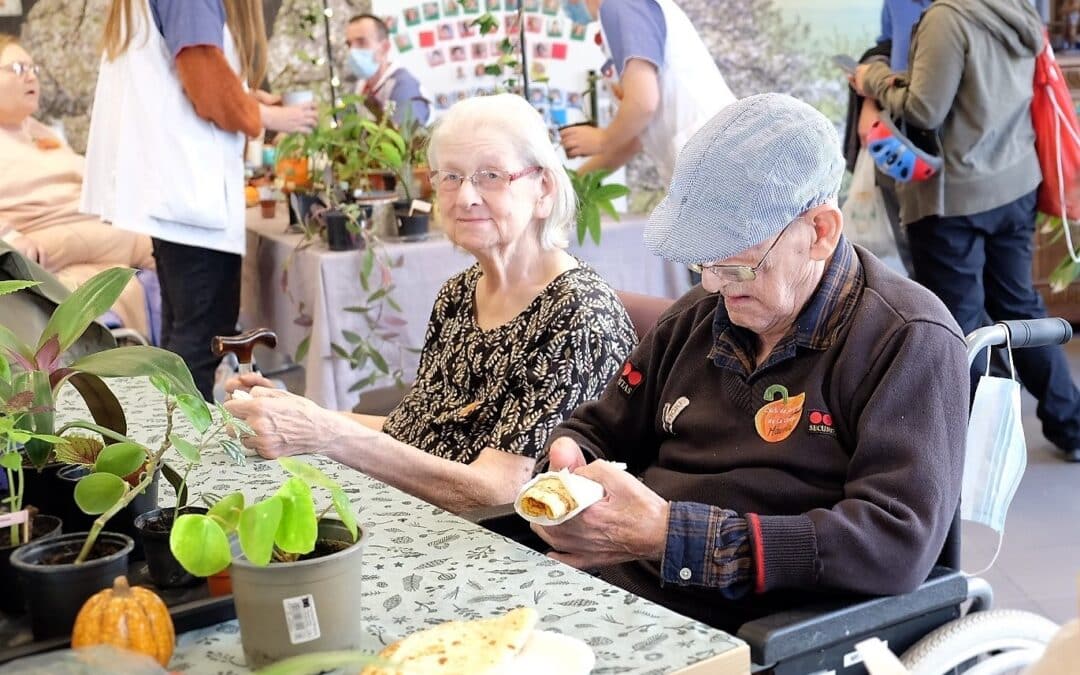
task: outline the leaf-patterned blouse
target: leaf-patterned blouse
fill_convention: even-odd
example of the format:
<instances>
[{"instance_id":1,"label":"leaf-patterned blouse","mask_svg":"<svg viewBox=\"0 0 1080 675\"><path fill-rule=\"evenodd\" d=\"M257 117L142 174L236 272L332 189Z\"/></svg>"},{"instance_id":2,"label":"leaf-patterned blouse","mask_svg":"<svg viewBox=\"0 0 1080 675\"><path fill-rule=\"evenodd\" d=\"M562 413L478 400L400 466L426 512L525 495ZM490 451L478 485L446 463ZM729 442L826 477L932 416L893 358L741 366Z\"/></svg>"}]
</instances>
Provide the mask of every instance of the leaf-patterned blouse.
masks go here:
<instances>
[{"instance_id":1,"label":"leaf-patterned blouse","mask_svg":"<svg viewBox=\"0 0 1080 675\"><path fill-rule=\"evenodd\" d=\"M578 260L578 267L558 275L515 319L487 331L476 324L475 290L481 273L478 263L452 278L441 288L432 310L414 387L386 419L383 430L394 438L442 458L471 463L486 446L523 456L538 457L551 431L581 403L596 399L634 347L636 337L630 319L613 289L593 270Z\"/></svg>"}]
</instances>

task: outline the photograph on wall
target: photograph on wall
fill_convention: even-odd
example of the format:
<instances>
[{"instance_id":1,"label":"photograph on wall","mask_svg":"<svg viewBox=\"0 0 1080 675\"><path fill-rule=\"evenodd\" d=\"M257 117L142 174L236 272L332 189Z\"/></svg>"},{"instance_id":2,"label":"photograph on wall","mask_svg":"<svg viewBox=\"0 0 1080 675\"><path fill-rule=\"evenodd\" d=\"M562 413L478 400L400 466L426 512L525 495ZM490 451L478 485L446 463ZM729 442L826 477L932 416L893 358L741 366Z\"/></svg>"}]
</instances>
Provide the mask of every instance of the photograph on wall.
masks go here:
<instances>
[{"instance_id":1,"label":"photograph on wall","mask_svg":"<svg viewBox=\"0 0 1080 675\"><path fill-rule=\"evenodd\" d=\"M480 0L462 0L461 3L462 8L465 14L480 14Z\"/></svg>"},{"instance_id":2,"label":"photograph on wall","mask_svg":"<svg viewBox=\"0 0 1080 675\"><path fill-rule=\"evenodd\" d=\"M550 88L547 95L548 101L554 109L563 107L564 102L562 89L557 88Z\"/></svg>"},{"instance_id":3,"label":"photograph on wall","mask_svg":"<svg viewBox=\"0 0 1080 675\"><path fill-rule=\"evenodd\" d=\"M409 34L407 32L403 32L394 37L394 42L399 52L404 53L410 51L413 47Z\"/></svg>"},{"instance_id":4,"label":"photograph on wall","mask_svg":"<svg viewBox=\"0 0 1080 675\"><path fill-rule=\"evenodd\" d=\"M582 107L582 95L578 92L571 91L566 94L566 104L568 108L576 109L580 110Z\"/></svg>"},{"instance_id":5,"label":"photograph on wall","mask_svg":"<svg viewBox=\"0 0 1080 675\"><path fill-rule=\"evenodd\" d=\"M532 15L525 17L526 27L526 31L530 33L541 33L543 29L543 17Z\"/></svg>"},{"instance_id":6,"label":"photograph on wall","mask_svg":"<svg viewBox=\"0 0 1080 675\"><path fill-rule=\"evenodd\" d=\"M465 90L458 90L453 92L453 100L455 103L464 100L468 97L468 92Z\"/></svg>"},{"instance_id":7,"label":"photograph on wall","mask_svg":"<svg viewBox=\"0 0 1080 675\"><path fill-rule=\"evenodd\" d=\"M558 18L553 18L548 21L547 30L547 36L552 37L561 38L563 29L562 26L562 21Z\"/></svg>"},{"instance_id":8,"label":"photograph on wall","mask_svg":"<svg viewBox=\"0 0 1080 675\"><path fill-rule=\"evenodd\" d=\"M464 45L456 45L450 48L450 60L454 62L466 61L466 53Z\"/></svg>"},{"instance_id":9,"label":"photograph on wall","mask_svg":"<svg viewBox=\"0 0 1080 675\"><path fill-rule=\"evenodd\" d=\"M529 89L529 102L535 106L539 106L544 104L546 100L546 94L543 87L539 86L531 86Z\"/></svg>"},{"instance_id":10,"label":"photograph on wall","mask_svg":"<svg viewBox=\"0 0 1080 675\"><path fill-rule=\"evenodd\" d=\"M518 20L518 14L508 14L504 16L504 22L505 30L508 35L512 35L518 33L519 29Z\"/></svg>"},{"instance_id":11,"label":"photograph on wall","mask_svg":"<svg viewBox=\"0 0 1080 675\"><path fill-rule=\"evenodd\" d=\"M474 37L477 33L477 27L470 21L460 21L458 24L458 33L461 38L469 38Z\"/></svg>"},{"instance_id":12,"label":"photograph on wall","mask_svg":"<svg viewBox=\"0 0 1080 675\"><path fill-rule=\"evenodd\" d=\"M501 8L501 4L500 0L486 0L485 5L486 11L493 12L499 11Z\"/></svg>"},{"instance_id":13,"label":"photograph on wall","mask_svg":"<svg viewBox=\"0 0 1080 675\"><path fill-rule=\"evenodd\" d=\"M541 59L546 59L551 57L549 43L538 42L534 44L532 52L534 58Z\"/></svg>"},{"instance_id":14,"label":"photograph on wall","mask_svg":"<svg viewBox=\"0 0 1080 675\"><path fill-rule=\"evenodd\" d=\"M387 29L388 33L392 35L397 33L398 27L398 22L396 16L386 16L382 18L382 19Z\"/></svg>"},{"instance_id":15,"label":"photograph on wall","mask_svg":"<svg viewBox=\"0 0 1080 675\"><path fill-rule=\"evenodd\" d=\"M437 20L440 18L439 3L437 2L431 1L423 3L423 13L424 19L429 21L433 20Z\"/></svg>"},{"instance_id":16,"label":"photograph on wall","mask_svg":"<svg viewBox=\"0 0 1080 675\"><path fill-rule=\"evenodd\" d=\"M421 15L419 7L408 7L403 10L404 21L407 26L414 26L419 24L421 20Z\"/></svg>"},{"instance_id":17,"label":"photograph on wall","mask_svg":"<svg viewBox=\"0 0 1080 675\"><path fill-rule=\"evenodd\" d=\"M456 39L452 23L447 22L438 24L438 36L440 41L448 41Z\"/></svg>"},{"instance_id":18,"label":"photograph on wall","mask_svg":"<svg viewBox=\"0 0 1080 675\"><path fill-rule=\"evenodd\" d=\"M540 8L540 0L523 0L524 8L525 12L538 12Z\"/></svg>"},{"instance_id":19,"label":"photograph on wall","mask_svg":"<svg viewBox=\"0 0 1080 675\"><path fill-rule=\"evenodd\" d=\"M460 7L457 0L444 0L443 9L443 17L450 17L459 15Z\"/></svg>"},{"instance_id":20,"label":"photograph on wall","mask_svg":"<svg viewBox=\"0 0 1080 675\"><path fill-rule=\"evenodd\" d=\"M585 41L587 26L584 24L579 24L575 23L571 25L570 32L570 39L577 41Z\"/></svg>"},{"instance_id":21,"label":"photograph on wall","mask_svg":"<svg viewBox=\"0 0 1080 675\"><path fill-rule=\"evenodd\" d=\"M450 103L448 94L444 93L439 93L435 95L435 101L434 101L436 109L443 110L447 109L449 107Z\"/></svg>"},{"instance_id":22,"label":"photograph on wall","mask_svg":"<svg viewBox=\"0 0 1080 675\"><path fill-rule=\"evenodd\" d=\"M559 0L543 0L543 13L548 15L553 16L557 14L559 9Z\"/></svg>"},{"instance_id":23,"label":"photograph on wall","mask_svg":"<svg viewBox=\"0 0 1080 675\"><path fill-rule=\"evenodd\" d=\"M471 45L471 56L473 60L486 59L488 54L486 43L480 42L476 42Z\"/></svg>"},{"instance_id":24,"label":"photograph on wall","mask_svg":"<svg viewBox=\"0 0 1080 675\"><path fill-rule=\"evenodd\" d=\"M432 50L427 53L427 61L429 66L434 67L441 66L446 62L444 54L442 50L437 48Z\"/></svg>"},{"instance_id":25,"label":"photograph on wall","mask_svg":"<svg viewBox=\"0 0 1080 675\"><path fill-rule=\"evenodd\" d=\"M519 7L520 0L504 0L504 9L507 11L517 11Z\"/></svg>"}]
</instances>

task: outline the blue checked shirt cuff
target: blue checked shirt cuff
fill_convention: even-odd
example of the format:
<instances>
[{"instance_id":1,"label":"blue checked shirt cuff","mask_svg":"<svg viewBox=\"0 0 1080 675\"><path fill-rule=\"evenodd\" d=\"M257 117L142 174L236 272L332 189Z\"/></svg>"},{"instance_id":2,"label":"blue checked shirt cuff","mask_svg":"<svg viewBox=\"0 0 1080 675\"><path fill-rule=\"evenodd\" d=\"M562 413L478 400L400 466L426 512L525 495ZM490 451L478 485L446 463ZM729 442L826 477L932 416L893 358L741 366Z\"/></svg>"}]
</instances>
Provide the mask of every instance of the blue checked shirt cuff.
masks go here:
<instances>
[{"instance_id":1,"label":"blue checked shirt cuff","mask_svg":"<svg viewBox=\"0 0 1080 675\"><path fill-rule=\"evenodd\" d=\"M751 593L753 582L753 563L750 546L749 528L746 520L733 511L695 502L671 502L666 546L661 566L662 583L683 586L694 586L718 589L728 599L736 599Z\"/></svg>"}]
</instances>

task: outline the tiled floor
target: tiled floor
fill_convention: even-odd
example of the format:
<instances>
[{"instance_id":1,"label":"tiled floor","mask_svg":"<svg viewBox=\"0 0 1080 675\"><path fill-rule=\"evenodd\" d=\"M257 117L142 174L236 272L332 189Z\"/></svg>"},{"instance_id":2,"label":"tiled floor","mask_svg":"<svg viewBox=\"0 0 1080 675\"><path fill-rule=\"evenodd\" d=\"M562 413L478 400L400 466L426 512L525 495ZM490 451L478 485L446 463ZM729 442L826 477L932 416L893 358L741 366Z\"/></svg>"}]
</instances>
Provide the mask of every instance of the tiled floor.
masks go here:
<instances>
[{"instance_id":1,"label":"tiled floor","mask_svg":"<svg viewBox=\"0 0 1080 675\"><path fill-rule=\"evenodd\" d=\"M1078 581L1080 577L1080 464L1067 464L1043 436L1036 416L1034 399L1025 393L1023 397L1025 434L1028 448L1028 466L1007 518L1004 540L998 559L991 570L981 575L992 584L995 607L1023 609L1039 613L1057 622L1067 621L1078 616ZM977 526L968 526L964 528L962 560L965 570L976 571L985 567L992 557L997 540L996 533ZM1066 347L1074 380L1080 383L1080 336Z\"/></svg>"}]
</instances>

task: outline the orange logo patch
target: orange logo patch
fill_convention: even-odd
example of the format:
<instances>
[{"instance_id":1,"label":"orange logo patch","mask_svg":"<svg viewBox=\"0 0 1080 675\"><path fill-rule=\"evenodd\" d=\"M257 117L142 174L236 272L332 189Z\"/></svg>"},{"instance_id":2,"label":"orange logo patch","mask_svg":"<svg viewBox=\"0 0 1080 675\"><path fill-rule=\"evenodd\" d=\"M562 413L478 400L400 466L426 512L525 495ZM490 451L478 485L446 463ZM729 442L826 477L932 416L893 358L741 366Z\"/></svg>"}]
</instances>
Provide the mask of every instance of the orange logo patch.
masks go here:
<instances>
[{"instance_id":1,"label":"orange logo patch","mask_svg":"<svg viewBox=\"0 0 1080 675\"><path fill-rule=\"evenodd\" d=\"M772 443L783 441L790 436L797 426L802 415L805 393L801 393L795 396L789 396L787 389L783 386L774 384L767 388L764 394L764 400L768 402L761 407L755 415L754 421L756 430L764 441Z\"/></svg>"}]
</instances>

